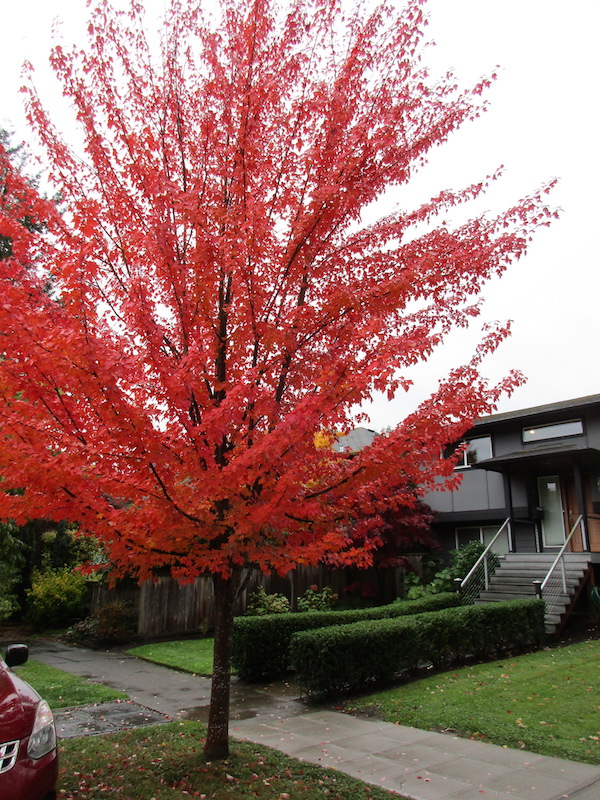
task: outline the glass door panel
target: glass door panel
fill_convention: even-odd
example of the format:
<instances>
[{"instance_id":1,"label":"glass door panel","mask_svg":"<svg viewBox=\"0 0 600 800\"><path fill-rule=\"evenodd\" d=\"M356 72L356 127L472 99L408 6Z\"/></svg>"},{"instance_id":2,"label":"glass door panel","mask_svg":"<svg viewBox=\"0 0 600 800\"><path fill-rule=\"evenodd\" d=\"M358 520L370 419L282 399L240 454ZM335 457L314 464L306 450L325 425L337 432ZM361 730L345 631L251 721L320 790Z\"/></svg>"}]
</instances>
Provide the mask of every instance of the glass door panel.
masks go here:
<instances>
[{"instance_id":1,"label":"glass door panel","mask_svg":"<svg viewBox=\"0 0 600 800\"><path fill-rule=\"evenodd\" d=\"M538 477L538 492L540 504L542 511L542 531L544 547L559 547L564 544L565 538L563 507L561 495L561 488L559 476Z\"/></svg>"}]
</instances>

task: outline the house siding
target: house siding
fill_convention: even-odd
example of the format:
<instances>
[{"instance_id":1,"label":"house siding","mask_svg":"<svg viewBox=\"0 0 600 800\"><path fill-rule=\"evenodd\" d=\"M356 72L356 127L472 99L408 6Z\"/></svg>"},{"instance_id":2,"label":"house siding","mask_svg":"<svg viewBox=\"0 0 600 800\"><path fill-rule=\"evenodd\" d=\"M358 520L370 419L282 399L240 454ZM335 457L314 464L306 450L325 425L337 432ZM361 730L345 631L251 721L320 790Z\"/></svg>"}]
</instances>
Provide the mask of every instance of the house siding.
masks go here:
<instances>
[{"instance_id":1,"label":"house siding","mask_svg":"<svg viewBox=\"0 0 600 800\"><path fill-rule=\"evenodd\" d=\"M428 492L423 498L438 515L436 530L444 546L455 545L455 528L477 525L489 526L497 522L499 526L508 516L511 520L512 544L516 552L534 552L541 549L559 549L561 518L565 536L583 513L589 538L589 548L594 552L600 552L600 395L481 418L464 438L471 440L490 436L492 444L492 455L468 467L459 467L463 481L455 490L444 492ZM523 441L523 429L563 425L557 429L548 428L547 435L534 441ZM538 480L546 478L542 486L556 486L561 495L559 505L546 487L542 496L549 504L543 509ZM564 423L582 420L583 432L569 435ZM576 549L586 549L588 543L576 536L572 543Z\"/></svg>"}]
</instances>

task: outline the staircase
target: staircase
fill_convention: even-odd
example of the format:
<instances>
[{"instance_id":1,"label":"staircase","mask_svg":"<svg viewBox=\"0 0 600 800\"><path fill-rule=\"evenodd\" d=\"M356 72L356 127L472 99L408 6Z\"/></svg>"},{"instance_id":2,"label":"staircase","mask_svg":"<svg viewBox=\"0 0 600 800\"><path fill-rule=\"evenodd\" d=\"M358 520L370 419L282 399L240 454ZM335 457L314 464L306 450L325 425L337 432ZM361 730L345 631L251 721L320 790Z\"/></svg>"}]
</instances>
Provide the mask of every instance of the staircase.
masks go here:
<instances>
[{"instance_id":1,"label":"staircase","mask_svg":"<svg viewBox=\"0 0 600 800\"><path fill-rule=\"evenodd\" d=\"M490 576L488 589L480 592L475 602L478 603L520 598L532 597L536 595L535 581L543 582L557 557L554 553L541 553L523 554L509 553L501 558L494 574ZM556 568L543 589L542 596L546 604L546 631L550 634L558 633L564 625L579 595L591 573L591 562L587 553L564 553L564 576L561 563Z\"/></svg>"}]
</instances>

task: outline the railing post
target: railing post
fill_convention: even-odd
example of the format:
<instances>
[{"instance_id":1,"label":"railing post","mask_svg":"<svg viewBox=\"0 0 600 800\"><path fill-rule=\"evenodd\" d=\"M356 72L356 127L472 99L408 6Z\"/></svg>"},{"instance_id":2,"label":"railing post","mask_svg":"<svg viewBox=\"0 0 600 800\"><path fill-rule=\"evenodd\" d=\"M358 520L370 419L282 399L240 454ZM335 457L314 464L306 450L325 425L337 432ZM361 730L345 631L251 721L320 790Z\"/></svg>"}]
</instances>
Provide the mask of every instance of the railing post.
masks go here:
<instances>
[{"instance_id":1,"label":"railing post","mask_svg":"<svg viewBox=\"0 0 600 800\"><path fill-rule=\"evenodd\" d=\"M488 563L488 559L487 555L485 555L483 563L484 563L485 589L488 590L489 586L489 576Z\"/></svg>"},{"instance_id":2,"label":"railing post","mask_svg":"<svg viewBox=\"0 0 600 800\"><path fill-rule=\"evenodd\" d=\"M533 581L533 583L535 590L536 597L539 599L542 599L542 580L538 579Z\"/></svg>"},{"instance_id":3,"label":"railing post","mask_svg":"<svg viewBox=\"0 0 600 800\"><path fill-rule=\"evenodd\" d=\"M455 590L459 595L462 594L462 578L457 577L453 579L454 586Z\"/></svg>"},{"instance_id":4,"label":"railing post","mask_svg":"<svg viewBox=\"0 0 600 800\"><path fill-rule=\"evenodd\" d=\"M582 544L582 550L585 552L590 552L591 550L590 540L588 527L585 519L582 515L580 525Z\"/></svg>"}]
</instances>

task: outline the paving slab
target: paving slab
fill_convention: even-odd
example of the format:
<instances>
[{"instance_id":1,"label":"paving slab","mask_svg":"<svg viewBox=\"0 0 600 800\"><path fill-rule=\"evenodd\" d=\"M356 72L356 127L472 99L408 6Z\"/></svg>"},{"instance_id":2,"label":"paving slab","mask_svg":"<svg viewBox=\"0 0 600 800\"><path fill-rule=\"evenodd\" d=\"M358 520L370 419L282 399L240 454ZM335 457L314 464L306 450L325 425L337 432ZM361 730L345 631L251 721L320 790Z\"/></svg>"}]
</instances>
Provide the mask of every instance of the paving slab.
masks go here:
<instances>
[{"instance_id":1,"label":"paving slab","mask_svg":"<svg viewBox=\"0 0 600 800\"><path fill-rule=\"evenodd\" d=\"M598 780L587 786L587 787L568 795L569 800L599 800L600 796L600 780Z\"/></svg>"},{"instance_id":2,"label":"paving slab","mask_svg":"<svg viewBox=\"0 0 600 800\"><path fill-rule=\"evenodd\" d=\"M122 730L159 724L163 724L169 721L169 717L141 706L130 701L114 701L89 706L85 706L55 710L54 715L57 734L60 739L72 738L84 735L95 735L118 732Z\"/></svg>"}]
</instances>

